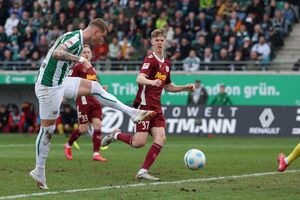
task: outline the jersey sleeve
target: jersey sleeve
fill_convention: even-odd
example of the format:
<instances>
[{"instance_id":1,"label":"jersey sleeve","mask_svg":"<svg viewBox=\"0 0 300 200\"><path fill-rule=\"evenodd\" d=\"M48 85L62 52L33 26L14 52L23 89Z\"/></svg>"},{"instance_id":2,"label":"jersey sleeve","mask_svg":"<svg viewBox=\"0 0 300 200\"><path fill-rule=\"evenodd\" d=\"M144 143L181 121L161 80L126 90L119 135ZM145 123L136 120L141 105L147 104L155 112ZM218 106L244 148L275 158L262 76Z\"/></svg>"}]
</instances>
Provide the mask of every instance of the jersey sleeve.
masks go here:
<instances>
[{"instance_id":1,"label":"jersey sleeve","mask_svg":"<svg viewBox=\"0 0 300 200\"><path fill-rule=\"evenodd\" d=\"M170 84L172 82L171 79L171 63L168 63L168 65L167 69L166 69L168 73L167 76L166 81L165 79L165 84Z\"/></svg>"},{"instance_id":2,"label":"jersey sleeve","mask_svg":"<svg viewBox=\"0 0 300 200\"><path fill-rule=\"evenodd\" d=\"M72 51L76 49L77 48L79 48L80 44L79 34L77 34L73 36L65 40L65 41L62 43L66 45L69 51Z\"/></svg>"}]
</instances>

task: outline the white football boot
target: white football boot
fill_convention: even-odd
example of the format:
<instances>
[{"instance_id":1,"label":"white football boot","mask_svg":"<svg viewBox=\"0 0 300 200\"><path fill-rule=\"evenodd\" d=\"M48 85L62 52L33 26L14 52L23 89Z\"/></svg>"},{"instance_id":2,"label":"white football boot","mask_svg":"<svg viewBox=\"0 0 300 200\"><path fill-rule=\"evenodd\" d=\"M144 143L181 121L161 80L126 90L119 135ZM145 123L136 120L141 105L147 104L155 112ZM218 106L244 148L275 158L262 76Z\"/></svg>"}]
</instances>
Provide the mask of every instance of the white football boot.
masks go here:
<instances>
[{"instance_id":1,"label":"white football boot","mask_svg":"<svg viewBox=\"0 0 300 200\"><path fill-rule=\"evenodd\" d=\"M45 168L39 167L36 166L29 174L33 179L36 183L38 188L45 190L46 190L50 189L47 187L45 175Z\"/></svg>"},{"instance_id":2,"label":"white football boot","mask_svg":"<svg viewBox=\"0 0 300 200\"><path fill-rule=\"evenodd\" d=\"M140 169L136 176L136 179L143 179L153 181L160 181L160 178L155 177L149 174L148 170L141 168L143 169Z\"/></svg>"}]
</instances>

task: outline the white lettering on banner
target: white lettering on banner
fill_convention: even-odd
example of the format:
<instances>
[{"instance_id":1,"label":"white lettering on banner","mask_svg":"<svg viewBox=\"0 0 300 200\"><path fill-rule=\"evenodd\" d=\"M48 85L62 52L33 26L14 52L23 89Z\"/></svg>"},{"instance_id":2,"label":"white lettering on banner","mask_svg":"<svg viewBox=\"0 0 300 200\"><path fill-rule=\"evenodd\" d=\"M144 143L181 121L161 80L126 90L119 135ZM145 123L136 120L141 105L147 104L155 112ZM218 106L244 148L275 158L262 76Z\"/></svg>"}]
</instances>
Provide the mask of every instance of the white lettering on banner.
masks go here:
<instances>
[{"instance_id":1,"label":"white lettering on banner","mask_svg":"<svg viewBox=\"0 0 300 200\"><path fill-rule=\"evenodd\" d=\"M172 111L172 116L177 117L179 117L181 113L181 108L179 107L174 107Z\"/></svg>"},{"instance_id":2,"label":"white lettering on banner","mask_svg":"<svg viewBox=\"0 0 300 200\"><path fill-rule=\"evenodd\" d=\"M218 107L220 108L213 109L213 107L207 107L205 108L204 109L204 117L207 117L208 118L213 116L212 111L215 110L216 110L217 116L218 117L223 118L225 116L224 112L223 108L224 109L223 107ZM236 107L231 107L229 108L231 112L230 115L230 117L235 117L236 113L236 111L239 109ZM227 117L229 117L228 115Z\"/></svg>"},{"instance_id":3,"label":"white lettering on banner","mask_svg":"<svg viewBox=\"0 0 300 200\"><path fill-rule=\"evenodd\" d=\"M280 94L280 92L276 90L276 87L274 86L267 86L267 83L263 82L262 82L258 84L260 85L252 86L245 86L244 89L244 97L246 98L250 98L254 96L279 96Z\"/></svg>"},{"instance_id":4,"label":"white lettering on banner","mask_svg":"<svg viewBox=\"0 0 300 200\"><path fill-rule=\"evenodd\" d=\"M184 132L187 133L203 133L207 134L208 133L223 134L230 133L228 134L233 134L235 133L237 120L235 119L202 119L202 124L201 126L195 125L195 119L191 119L181 118L178 119L174 118L170 118L167 120L168 128L168 133L177 133L179 134Z\"/></svg>"},{"instance_id":5,"label":"white lettering on banner","mask_svg":"<svg viewBox=\"0 0 300 200\"><path fill-rule=\"evenodd\" d=\"M264 134L275 135L279 134L280 129L279 127L273 128L266 128L254 127L250 127L249 129L249 133L252 134Z\"/></svg>"},{"instance_id":6,"label":"white lettering on banner","mask_svg":"<svg viewBox=\"0 0 300 200\"><path fill-rule=\"evenodd\" d=\"M124 85L119 84L121 83L113 83L111 84L113 88L113 94L116 95L136 95L137 89L138 91L138 86L132 83L127 83Z\"/></svg>"},{"instance_id":7,"label":"white lettering on banner","mask_svg":"<svg viewBox=\"0 0 300 200\"><path fill-rule=\"evenodd\" d=\"M187 116L190 117L196 117L197 116L199 111L199 107L187 107Z\"/></svg>"},{"instance_id":8,"label":"white lettering on banner","mask_svg":"<svg viewBox=\"0 0 300 200\"><path fill-rule=\"evenodd\" d=\"M300 128L293 128L292 130L292 134L295 135L300 135Z\"/></svg>"},{"instance_id":9,"label":"white lettering on banner","mask_svg":"<svg viewBox=\"0 0 300 200\"><path fill-rule=\"evenodd\" d=\"M235 117L236 115L236 111L239 109L236 107L230 107L231 113L231 117Z\"/></svg>"},{"instance_id":10,"label":"white lettering on banner","mask_svg":"<svg viewBox=\"0 0 300 200\"><path fill-rule=\"evenodd\" d=\"M212 107L206 107L204 111L204 117L211 117L212 116L211 111L212 113Z\"/></svg>"},{"instance_id":11,"label":"white lettering on banner","mask_svg":"<svg viewBox=\"0 0 300 200\"><path fill-rule=\"evenodd\" d=\"M224 114L222 113L222 109L219 108L218 111L218 115L216 116L220 117L224 117Z\"/></svg>"}]
</instances>

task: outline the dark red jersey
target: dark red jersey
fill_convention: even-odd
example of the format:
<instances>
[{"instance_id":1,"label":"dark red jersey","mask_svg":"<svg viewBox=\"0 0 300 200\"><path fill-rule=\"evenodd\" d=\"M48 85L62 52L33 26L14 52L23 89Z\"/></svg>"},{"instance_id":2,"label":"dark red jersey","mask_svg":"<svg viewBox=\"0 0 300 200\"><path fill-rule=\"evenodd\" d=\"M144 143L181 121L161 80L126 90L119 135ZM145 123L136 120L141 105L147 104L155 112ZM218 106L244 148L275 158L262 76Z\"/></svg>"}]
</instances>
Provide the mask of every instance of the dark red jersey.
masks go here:
<instances>
[{"instance_id":1,"label":"dark red jersey","mask_svg":"<svg viewBox=\"0 0 300 200\"><path fill-rule=\"evenodd\" d=\"M139 88L136 97L134 101L134 107L138 107L140 105L145 105L151 107L154 111L158 112L162 112L161 109L161 96L164 86L171 83L170 72L171 68L171 64L169 60L163 59L165 60L160 60L152 53L144 58L144 61L142 66L140 70L140 73L146 74L148 79L152 80L159 79L163 82L162 83L159 87L148 85L139 85Z\"/></svg>"},{"instance_id":2,"label":"dark red jersey","mask_svg":"<svg viewBox=\"0 0 300 200\"><path fill-rule=\"evenodd\" d=\"M88 69L85 69L82 64L76 64L72 69L72 70L69 76L74 77L78 77L86 79L93 81L98 81L97 78L96 71L93 67ZM76 100L76 105L81 104L85 105L86 103L87 105L94 104L98 104L100 105L99 101L94 97L92 96L87 96L84 99L85 102L81 102L82 100L82 98L78 97Z\"/></svg>"}]
</instances>

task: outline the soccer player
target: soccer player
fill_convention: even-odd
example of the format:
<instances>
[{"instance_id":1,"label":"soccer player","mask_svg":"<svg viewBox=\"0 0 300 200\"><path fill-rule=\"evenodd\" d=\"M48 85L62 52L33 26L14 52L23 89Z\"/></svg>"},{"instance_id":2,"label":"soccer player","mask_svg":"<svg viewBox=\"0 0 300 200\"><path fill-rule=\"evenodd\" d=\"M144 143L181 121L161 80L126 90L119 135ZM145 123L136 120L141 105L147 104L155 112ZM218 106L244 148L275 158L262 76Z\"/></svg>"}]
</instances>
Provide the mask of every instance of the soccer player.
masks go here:
<instances>
[{"instance_id":1,"label":"soccer player","mask_svg":"<svg viewBox=\"0 0 300 200\"><path fill-rule=\"evenodd\" d=\"M170 72L171 68L171 63L165 58L163 53L166 43L166 29L164 28L154 30L151 34L151 43L153 47L153 53L152 53L144 58L144 62L141 68L136 80L139 86L138 92L134 101L134 107L142 109L150 109L155 111L158 113L152 119L144 121L136 125L136 132L134 135L122 133L120 130L116 130L103 138L102 141L101 146L106 146L115 141L119 140L127 144L132 147L137 148L143 147L146 144L149 133L153 138L153 143L149 150L141 167L136 176L137 179L145 179L155 181L161 180L160 179L149 174L149 170L159 154L166 140L166 135L165 131L166 125L166 121L162 111L161 100L161 94L163 89L169 92L194 91L194 84L189 84L181 86L177 86L171 82Z\"/></svg>"},{"instance_id":2,"label":"soccer player","mask_svg":"<svg viewBox=\"0 0 300 200\"><path fill-rule=\"evenodd\" d=\"M101 18L97 18L90 21L89 25L83 30L77 30L72 32L68 32L60 36L55 42L48 52L40 67L39 72L35 86L35 92L39 102L39 109L41 121L41 127L36 140L36 167L30 172L30 176L34 179L40 189L48 189L46 182L45 171L45 163L48 155L50 142L52 136L55 130L55 123L59 114L59 110L63 97L70 99L74 99L81 96L93 95L100 101L102 105L111 107L119 110L129 115L135 123L154 116L156 112L150 111L138 110L125 105L112 95L106 92L98 82L80 78L78 77L66 77L69 70L75 63L80 63L87 69L92 67L91 63L85 58L81 56L82 50L85 43L93 45L103 42L104 38L107 33L107 25Z\"/></svg>"},{"instance_id":3,"label":"soccer player","mask_svg":"<svg viewBox=\"0 0 300 200\"><path fill-rule=\"evenodd\" d=\"M101 125L102 109L101 105L95 97L91 96L81 96L76 99L76 106L77 110L79 127L73 131L69 138L68 142L64 145L64 149L65 155L68 160L72 160L72 146L75 141L83 134L88 132L89 126L91 122L93 129L92 135L93 147L93 160L98 161L108 161L99 154L101 139ZM79 77L94 81L97 81L96 72L94 68L85 69L82 64L78 63L72 69L70 75L72 77ZM90 61L92 57L92 52L90 46L86 45L83 45L83 49L82 56Z\"/></svg>"},{"instance_id":4,"label":"soccer player","mask_svg":"<svg viewBox=\"0 0 300 200\"><path fill-rule=\"evenodd\" d=\"M287 158L283 153L280 153L277 158L278 162L278 171L280 172L284 172L290 164L300 156L300 142L289 155Z\"/></svg>"}]
</instances>

